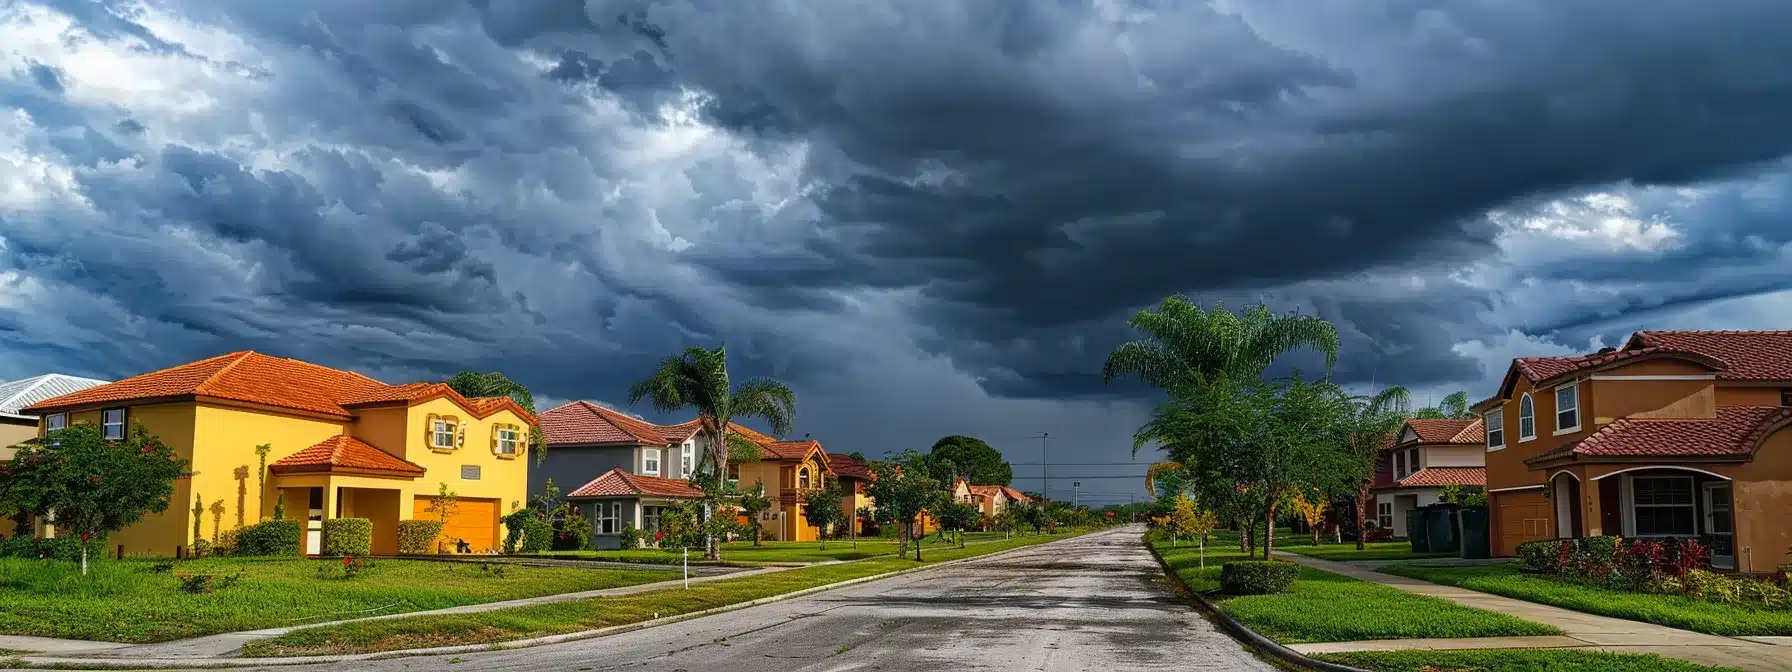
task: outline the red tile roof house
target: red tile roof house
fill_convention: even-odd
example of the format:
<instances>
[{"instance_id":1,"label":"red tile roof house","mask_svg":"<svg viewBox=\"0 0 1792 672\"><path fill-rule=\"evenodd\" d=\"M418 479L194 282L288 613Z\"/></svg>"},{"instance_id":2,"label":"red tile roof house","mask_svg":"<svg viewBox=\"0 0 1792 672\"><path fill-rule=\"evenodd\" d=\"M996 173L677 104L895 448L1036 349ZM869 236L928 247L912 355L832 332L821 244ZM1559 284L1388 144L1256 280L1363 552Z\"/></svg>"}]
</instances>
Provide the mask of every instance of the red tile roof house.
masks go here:
<instances>
[{"instance_id":1,"label":"red tile roof house","mask_svg":"<svg viewBox=\"0 0 1792 672\"><path fill-rule=\"evenodd\" d=\"M1665 539L1702 538L1713 550L1713 566L1747 572L1768 572L1792 559L1792 433L1792 363L1792 331L1648 331L1635 333L1622 347L1581 356L1514 359L1496 396L1474 406L1485 419L1484 439L1494 553L1513 556L1517 545L1529 540L1600 535Z\"/></svg>"},{"instance_id":2,"label":"red tile roof house","mask_svg":"<svg viewBox=\"0 0 1792 672\"><path fill-rule=\"evenodd\" d=\"M550 478L568 500L576 502L582 514L594 524L593 546L598 549L621 549L621 534L626 524L642 531L656 530L663 508L702 497L701 491L686 482L695 472L699 459L696 421L665 427L590 401L574 401L539 414L547 455L539 464L532 464L529 485L531 499L543 492Z\"/></svg>"},{"instance_id":3,"label":"red tile roof house","mask_svg":"<svg viewBox=\"0 0 1792 672\"><path fill-rule=\"evenodd\" d=\"M1396 539L1407 539L1407 519L1416 508L1437 503L1445 486L1485 486L1482 420L1409 419L1383 450L1372 489L1375 498L1371 513L1378 528L1389 530Z\"/></svg>"}]
</instances>

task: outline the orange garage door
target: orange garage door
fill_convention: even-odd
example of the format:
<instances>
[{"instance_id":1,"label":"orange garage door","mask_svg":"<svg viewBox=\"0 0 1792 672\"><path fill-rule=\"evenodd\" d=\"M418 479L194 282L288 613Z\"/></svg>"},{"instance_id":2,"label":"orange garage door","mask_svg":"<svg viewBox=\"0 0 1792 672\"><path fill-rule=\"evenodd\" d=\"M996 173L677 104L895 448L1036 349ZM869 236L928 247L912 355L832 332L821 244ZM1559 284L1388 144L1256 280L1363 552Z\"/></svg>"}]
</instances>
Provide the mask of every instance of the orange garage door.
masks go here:
<instances>
[{"instance_id":1,"label":"orange garage door","mask_svg":"<svg viewBox=\"0 0 1792 672\"><path fill-rule=\"evenodd\" d=\"M445 522L443 533L447 550L453 552L456 538L464 540L471 546L472 551L478 553L497 548L497 530L499 522L499 508L497 499L476 499L460 498L457 504L457 509ZM414 519L436 520L440 513L426 510L432 506L435 497L416 497L414 504Z\"/></svg>"},{"instance_id":2,"label":"orange garage door","mask_svg":"<svg viewBox=\"0 0 1792 672\"><path fill-rule=\"evenodd\" d=\"M1514 556L1518 544L1529 541L1553 538L1550 522L1550 504L1540 489L1498 493L1494 494L1498 529L1494 531L1498 540L1497 556Z\"/></svg>"}]
</instances>

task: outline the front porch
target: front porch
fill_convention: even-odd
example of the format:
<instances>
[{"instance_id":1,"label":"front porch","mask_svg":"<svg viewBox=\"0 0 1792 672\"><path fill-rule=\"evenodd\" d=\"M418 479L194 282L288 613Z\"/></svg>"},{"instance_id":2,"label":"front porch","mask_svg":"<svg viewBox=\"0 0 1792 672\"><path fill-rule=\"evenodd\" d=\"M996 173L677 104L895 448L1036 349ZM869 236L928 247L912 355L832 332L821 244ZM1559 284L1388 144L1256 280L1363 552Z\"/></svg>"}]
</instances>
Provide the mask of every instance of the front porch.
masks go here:
<instances>
[{"instance_id":1,"label":"front porch","mask_svg":"<svg viewBox=\"0 0 1792 672\"><path fill-rule=\"evenodd\" d=\"M364 518L372 523L371 552L377 555L394 555L398 554L397 535L398 521L412 518L412 502L403 487L409 482L323 474L278 476L273 484L284 506L287 518L298 518L305 521L305 535L301 548L308 556L322 553L323 520L341 518Z\"/></svg>"},{"instance_id":2,"label":"front porch","mask_svg":"<svg viewBox=\"0 0 1792 672\"><path fill-rule=\"evenodd\" d=\"M1769 571L1772 567L1753 567L1749 558L1738 558L1736 550L1733 484L1731 478L1709 469L1687 465L1660 464L1578 464L1551 470L1543 494L1550 502L1553 525L1558 538L1610 535L1631 539L1654 539L1666 541L1697 538L1710 549L1712 569L1727 571Z\"/></svg>"}]
</instances>

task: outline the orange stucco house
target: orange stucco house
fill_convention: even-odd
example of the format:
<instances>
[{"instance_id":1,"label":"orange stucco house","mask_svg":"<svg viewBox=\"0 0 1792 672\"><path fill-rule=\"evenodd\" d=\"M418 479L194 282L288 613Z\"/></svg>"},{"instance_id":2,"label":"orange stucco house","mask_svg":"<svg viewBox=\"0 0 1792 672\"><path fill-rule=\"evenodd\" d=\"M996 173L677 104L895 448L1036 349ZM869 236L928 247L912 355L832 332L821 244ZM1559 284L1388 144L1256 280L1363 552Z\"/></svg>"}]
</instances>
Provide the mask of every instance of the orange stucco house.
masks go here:
<instances>
[{"instance_id":1,"label":"orange stucco house","mask_svg":"<svg viewBox=\"0 0 1792 672\"><path fill-rule=\"evenodd\" d=\"M1643 538L1700 538L1711 547L1714 568L1760 573L1792 560L1792 435L1792 344L1792 331L1648 331L1635 333L1623 346L1581 356L1514 359L1497 395L1474 406L1483 417L1493 549L1507 557L1525 540L1603 535Z\"/></svg>"}]
</instances>

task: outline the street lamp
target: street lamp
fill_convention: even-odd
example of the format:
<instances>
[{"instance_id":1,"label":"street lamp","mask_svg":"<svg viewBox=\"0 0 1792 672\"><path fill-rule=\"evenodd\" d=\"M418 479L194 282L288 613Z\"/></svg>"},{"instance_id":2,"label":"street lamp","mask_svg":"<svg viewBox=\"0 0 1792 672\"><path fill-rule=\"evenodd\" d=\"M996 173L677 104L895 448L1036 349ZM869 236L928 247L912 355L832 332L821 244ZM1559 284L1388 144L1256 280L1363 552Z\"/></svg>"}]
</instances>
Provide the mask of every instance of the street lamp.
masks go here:
<instances>
[{"instance_id":1,"label":"street lamp","mask_svg":"<svg viewBox=\"0 0 1792 672\"><path fill-rule=\"evenodd\" d=\"M1073 508L1076 508L1078 504L1080 496L1080 481L1073 481Z\"/></svg>"}]
</instances>

